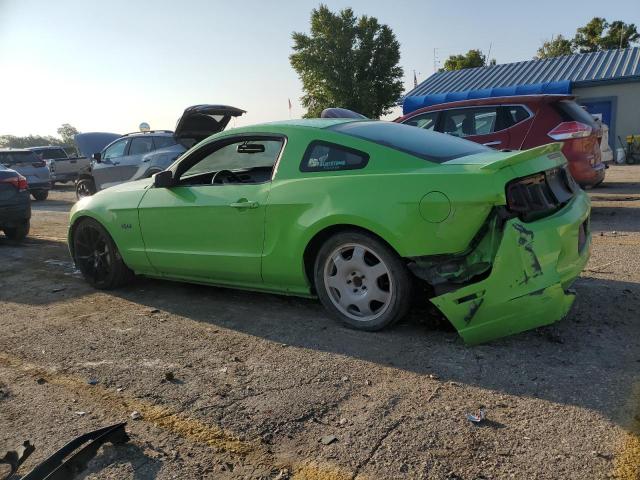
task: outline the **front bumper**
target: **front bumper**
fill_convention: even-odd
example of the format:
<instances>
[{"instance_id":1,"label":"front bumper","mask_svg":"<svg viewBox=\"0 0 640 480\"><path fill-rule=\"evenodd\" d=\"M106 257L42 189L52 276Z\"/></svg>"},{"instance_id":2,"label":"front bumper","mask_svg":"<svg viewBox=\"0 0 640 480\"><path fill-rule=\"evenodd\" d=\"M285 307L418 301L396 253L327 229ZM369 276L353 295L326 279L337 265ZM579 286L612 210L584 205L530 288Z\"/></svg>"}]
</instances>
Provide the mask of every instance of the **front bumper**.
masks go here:
<instances>
[{"instance_id":1,"label":"front bumper","mask_svg":"<svg viewBox=\"0 0 640 480\"><path fill-rule=\"evenodd\" d=\"M525 223L516 218L505 222L501 239L489 275L483 280L430 299L456 328L466 343L476 344L559 321L567 314L576 295L567 289L580 274L589 259L591 242L589 227L590 202L586 193L579 191L569 204L553 215L530 223Z\"/></svg>"}]
</instances>

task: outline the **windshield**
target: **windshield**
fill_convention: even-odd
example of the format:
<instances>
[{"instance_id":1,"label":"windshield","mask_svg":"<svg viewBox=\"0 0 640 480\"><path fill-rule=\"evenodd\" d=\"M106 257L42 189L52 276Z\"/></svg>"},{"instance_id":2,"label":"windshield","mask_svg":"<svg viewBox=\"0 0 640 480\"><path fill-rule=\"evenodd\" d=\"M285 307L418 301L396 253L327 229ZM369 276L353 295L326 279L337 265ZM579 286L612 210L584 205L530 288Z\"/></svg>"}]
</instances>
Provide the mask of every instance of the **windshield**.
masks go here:
<instances>
[{"instance_id":1,"label":"windshield","mask_svg":"<svg viewBox=\"0 0 640 480\"><path fill-rule=\"evenodd\" d=\"M462 139L448 135L397 123L381 121L364 121L338 124L327 128L338 132L367 140L404 152L432 162L439 163L473 154L491 151L490 148Z\"/></svg>"}]
</instances>

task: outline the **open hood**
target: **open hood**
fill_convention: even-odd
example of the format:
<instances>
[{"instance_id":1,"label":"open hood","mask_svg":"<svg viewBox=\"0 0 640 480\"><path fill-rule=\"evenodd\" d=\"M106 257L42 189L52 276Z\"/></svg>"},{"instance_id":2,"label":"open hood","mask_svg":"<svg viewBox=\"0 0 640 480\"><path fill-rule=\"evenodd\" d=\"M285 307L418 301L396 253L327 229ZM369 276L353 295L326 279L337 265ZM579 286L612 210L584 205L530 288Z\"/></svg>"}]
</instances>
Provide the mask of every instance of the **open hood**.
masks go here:
<instances>
[{"instance_id":1,"label":"open hood","mask_svg":"<svg viewBox=\"0 0 640 480\"><path fill-rule=\"evenodd\" d=\"M188 107L178 121L175 129L174 136L181 144L190 146L214 134L224 130L232 117L240 116L246 112L243 110L235 107L223 105L211 105L205 104Z\"/></svg>"},{"instance_id":2,"label":"open hood","mask_svg":"<svg viewBox=\"0 0 640 480\"><path fill-rule=\"evenodd\" d=\"M96 152L101 152L103 148L113 141L121 136L120 134L100 132L89 132L87 133L82 133L76 134L74 138L76 146L81 155L81 156L89 158Z\"/></svg>"}]
</instances>

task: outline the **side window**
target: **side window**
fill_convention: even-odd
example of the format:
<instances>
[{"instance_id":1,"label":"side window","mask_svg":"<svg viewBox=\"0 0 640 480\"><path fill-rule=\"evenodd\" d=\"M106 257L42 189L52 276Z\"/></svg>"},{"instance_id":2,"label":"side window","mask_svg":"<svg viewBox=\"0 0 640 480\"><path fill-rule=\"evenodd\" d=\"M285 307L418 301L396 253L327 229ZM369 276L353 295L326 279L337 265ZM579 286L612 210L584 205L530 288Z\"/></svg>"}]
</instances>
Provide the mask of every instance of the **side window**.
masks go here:
<instances>
[{"instance_id":1,"label":"side window","mask_svg":"<svg viewBox=\"0 0 640 480\"><path fill-rule=\"evenodd\" d=\"M413 117L402 123L413 126L427 130L434 130L438 115L439 112L427 112Z\"/></svg>"},{"instance_id":2,"label":"side window","mask_svg":"<svg viewBox=\"0 0 640 480\"><path fill-rule=\"evenodd\" d=\"M124 156L125 149L129 140L127 139L122 139L113 144L105 150L105 152L103 156L103 160L107 160Z\"/></svg>"},{"instance_id":3,"label":"side window","mask_svg":"<svg viewBox=\"0 0 640 480\"><path fill-rule=\"evenodd\" d=\"M517 124L529 118L530 115L527 109L522 106L514 105L516 106L507 106L503 107L504 111L504 118L503 120L504 124L501 128L505 129Z\"/></svg>"},{"instance_id":4,"label":"side window","mask_svg":"<svg viewBox=\"0 0 640 480\"><path fill-rule=\"evenodd\" d=\"M131 139L131 144L129 150L129 155L139 155L148 153L153 150L153 142L151 136L135 137Z\"/></svg>"},{"instance_id":5,"label":"side window","mask_svg":"<svg viewBox=\"0 0 640 480\"><path fill-rule=\"evenodd\" d=\"M152 138L154 143L155 149L160 149L172 146L176 144L176 143L175 139L171 136L157 136Z\"/></svg>"},{"instance_id":6,"label":"side window","mask_svg":"<svg viewBox=\"0 0 640 480\"><path fill-rule=\"evenodd\" d=\"M223 146L207 154L180 175L181 180L185 180L187 184L191 184L188 177L198 177L197 181L192 183L203 183L201 177L224 170L233 172L238 177L242 179L242 183L261 183L270 179L272 170L283 146L283 139L252 139L246 138Z\"/></svg>"},{"instance_id":7,"label":"side window","mask_svg":"<svg viewBox=\"0 0 640 480\"><path fill-rule=\"evenodd\" d=\"M339 145L319 141L315 141L309 145L304 155L300 168L302 172L312 172L333 171L359 169L364 168L367 164L369 159L369 155L363 152Z\"/></svg>"},{"instance_id":8,"label":"side window","mask_svg":"<svg viewBox=\"0 0 640 480\"><path fill-rule=\"evenodd\" d=\"M472 108L454 109L443 112L444 118L443 117L444 133L460 137L491 134L495 131L497 115L497 107L479 107L477 108Z\"/></svg>"}]
</instances>

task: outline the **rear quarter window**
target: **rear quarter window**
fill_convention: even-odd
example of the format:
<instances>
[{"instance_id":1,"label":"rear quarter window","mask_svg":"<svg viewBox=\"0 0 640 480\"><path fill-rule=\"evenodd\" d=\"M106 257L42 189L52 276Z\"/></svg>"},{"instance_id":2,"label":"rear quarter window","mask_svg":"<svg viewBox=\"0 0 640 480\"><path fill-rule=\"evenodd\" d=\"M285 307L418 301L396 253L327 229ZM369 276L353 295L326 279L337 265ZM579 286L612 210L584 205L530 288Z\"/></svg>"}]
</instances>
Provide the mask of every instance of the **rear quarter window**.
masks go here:
<instances>
[{"instance_id":1,"label":"rear quarter window","mask_svg":"<svg viewBox=\"0 0 640 480\"><path fill-rule=\"evenodd\" d=\"M364 152L328 142L318 141L313 141L308 147L304 155L299 169L304 172L319 172L361 169L365 167L369 160L369 155Z\"/></svg>"},{"instance_id":2,"label":"rear quarter window","mask_svg":"<svg viewBox=\"0 0 640 480\"><path fill-rule=\"evenodd\" d=\"M387 147L392 148L435 163L441 163L468 155L493 151L489 148L476 143L453 136L397 123L373 120L342 123L327 128L341 133L370 141Z\"/></svg>"}]
</instances>

